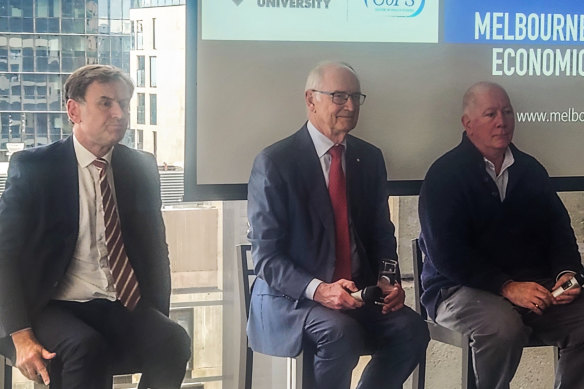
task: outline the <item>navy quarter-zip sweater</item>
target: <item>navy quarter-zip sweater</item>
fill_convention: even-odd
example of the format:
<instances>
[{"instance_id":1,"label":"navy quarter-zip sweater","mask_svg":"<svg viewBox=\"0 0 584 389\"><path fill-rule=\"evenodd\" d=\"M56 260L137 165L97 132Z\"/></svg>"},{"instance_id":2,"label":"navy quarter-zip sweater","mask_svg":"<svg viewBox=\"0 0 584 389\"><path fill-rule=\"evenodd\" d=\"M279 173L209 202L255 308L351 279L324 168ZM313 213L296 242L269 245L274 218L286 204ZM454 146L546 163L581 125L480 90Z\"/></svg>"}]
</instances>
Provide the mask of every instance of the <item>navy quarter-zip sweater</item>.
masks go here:
<instances>
[{"instance_id":1,"label":"navy quarter-zip sweater","mask_svg":"<svg viewBox=\"0 0 584 389\"><path fill-rule=\"evenodd\" d=\"M464 134L461 143L434 162L427 173L421 191L419 201L419 214L421 225L420 243L425 256L422 277L423 292L421 300L430 317L435 318L436 309L441 301L440 289L461 285L486 290L499 295L505 281L536 281L553 280L561 272L567 270L578 271L581 267L580 255L567 211L551 185L549 177L544 167L533 157L510 145L515 161L509 168L509 177L505 199L501 201L496 184L486 171L483 156Z\"/></svg>"}]
</instances>

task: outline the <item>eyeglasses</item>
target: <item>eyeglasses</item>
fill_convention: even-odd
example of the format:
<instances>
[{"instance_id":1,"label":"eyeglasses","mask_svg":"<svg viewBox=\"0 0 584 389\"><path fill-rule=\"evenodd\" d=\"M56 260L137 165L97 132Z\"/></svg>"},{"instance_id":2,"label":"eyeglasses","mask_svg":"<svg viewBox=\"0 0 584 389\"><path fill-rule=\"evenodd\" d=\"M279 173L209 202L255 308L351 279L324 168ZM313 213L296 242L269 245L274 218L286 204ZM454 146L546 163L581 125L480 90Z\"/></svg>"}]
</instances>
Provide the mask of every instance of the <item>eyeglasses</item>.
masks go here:
<instances>
[{"instance_id":1,"label":"eyeglasses","mask_svg":"<svg viewBox=\"0 0 584 389\"><path fill-rule=\"evenodd\" d=\"M336 92L330 92L312 89L313 92L324 94L331 96L332 102L338 105L343 105L347 102L350 96L354 104L362 105L366 99L366 95L361 93L354 93L350 94L346 92L334 91Z\"/></svg>"}]
</instances>

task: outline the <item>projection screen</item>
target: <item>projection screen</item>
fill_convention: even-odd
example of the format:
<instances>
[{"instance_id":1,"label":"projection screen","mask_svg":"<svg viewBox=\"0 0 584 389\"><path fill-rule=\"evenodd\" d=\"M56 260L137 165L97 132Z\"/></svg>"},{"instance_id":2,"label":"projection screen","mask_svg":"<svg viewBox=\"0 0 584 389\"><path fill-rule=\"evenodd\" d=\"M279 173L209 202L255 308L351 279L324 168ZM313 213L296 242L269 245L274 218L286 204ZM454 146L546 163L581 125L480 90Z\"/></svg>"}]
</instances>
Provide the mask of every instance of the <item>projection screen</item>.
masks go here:
<instances>
[{"instance_id":1,"label":"projection screen","mask_svg":"<svg viewBox=\"0 0 584 389\"><path fill-rule=\"evenodd\" d=\"M304 86L307 73L320 60L340 60L351 64L360 76L362 90L367 96L358 124L352 133L380 147L386 159L390 189L396 194L415 194L431 162L460 142L462 131L460 122L462 94L472 83L482 80L496 81L507 89L516 112L515 144L541 161L552 176L567 184L576 182L579 190L584 176L584 88L584 3L580 0L490 0L205 0L187 3L188 60L187 139L185 182L185 199L243 199L253 159L261 149L299 129L305 123Z\"/></svg>"}]
</instances>

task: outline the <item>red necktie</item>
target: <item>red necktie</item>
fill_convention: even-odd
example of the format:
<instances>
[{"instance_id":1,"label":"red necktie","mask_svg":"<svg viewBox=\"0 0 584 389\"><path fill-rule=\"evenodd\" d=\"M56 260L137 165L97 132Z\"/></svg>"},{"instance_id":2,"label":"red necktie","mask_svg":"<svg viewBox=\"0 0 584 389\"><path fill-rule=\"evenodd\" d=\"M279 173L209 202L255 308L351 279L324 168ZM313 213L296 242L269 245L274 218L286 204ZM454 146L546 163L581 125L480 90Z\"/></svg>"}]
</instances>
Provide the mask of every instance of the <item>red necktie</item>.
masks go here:
<instances>
[{"instance_id":1,"label":"red necktie","mask_svg":"<svg viewBox=\"0 0 584 389\"><path fill-rule=\"evenodd\" d=\"M130 310L133 310L140 299L140 292L137 280L132 267L125 251L117 209L110 186L108 182L106 172L108 163L105 159L99 158L93 161L93 165L98 169L104 212L104 219L106 234L106 243L108 251L108 257L110 268L118 297L122 304Z\"/></svg>"},{"instance_id":2,"label":"red necktie","mask_svg":"<svg viewBox=\"0 0 584 389\"><path fill-rule=\"evenodd\" d=\"M345 176L342 167L342 159L343 145L336 145L330 148L328 152L332 156L329 175L329 193L334 214L335 228L335 246L336 260L333 281L341 279L351 280L351 255L349 231L346 183Z\"/></svg>"}]
</instances>

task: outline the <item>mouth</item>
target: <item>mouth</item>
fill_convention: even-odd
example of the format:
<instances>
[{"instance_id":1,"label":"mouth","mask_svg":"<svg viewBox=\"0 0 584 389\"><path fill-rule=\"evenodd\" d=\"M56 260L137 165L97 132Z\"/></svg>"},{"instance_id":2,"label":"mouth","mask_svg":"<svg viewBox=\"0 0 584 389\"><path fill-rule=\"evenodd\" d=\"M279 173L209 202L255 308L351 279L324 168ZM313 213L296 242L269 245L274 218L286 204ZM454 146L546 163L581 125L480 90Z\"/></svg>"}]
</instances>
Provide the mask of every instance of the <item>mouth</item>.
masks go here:
<instances>
[{"instance_id":1,"label":"mouth","mask_svg":"<svg viewBox=\"0 0 584 389\"><path fill-rule=\"evenodd\" d=\"M127 128L127 124L119 123L110 123L108 126L113 129L116 130L125 130Z\"/></svg>"}]
</instances>

